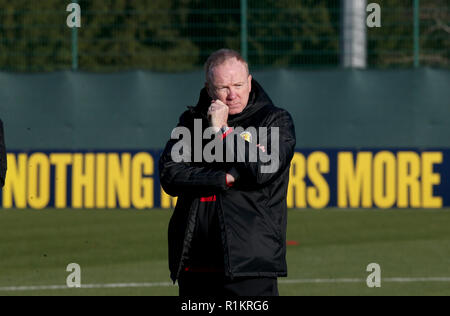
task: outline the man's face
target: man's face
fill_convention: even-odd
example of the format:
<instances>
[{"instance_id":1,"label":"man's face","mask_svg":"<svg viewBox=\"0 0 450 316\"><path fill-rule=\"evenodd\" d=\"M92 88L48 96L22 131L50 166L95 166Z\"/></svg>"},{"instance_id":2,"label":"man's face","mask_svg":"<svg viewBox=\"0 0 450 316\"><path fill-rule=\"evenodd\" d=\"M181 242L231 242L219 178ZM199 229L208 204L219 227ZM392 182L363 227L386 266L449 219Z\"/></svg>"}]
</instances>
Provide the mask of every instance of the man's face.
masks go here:
<instances>
[{"instance_id":1,"label":"man's face","mask_svg":"<svg viewBox=\"0 0 450 316\"><path fill-rule=\"evenodd\" d=\"M251 81L252 77L248 73L247 69L243 63L234 58L226 61L213 69L210 83L206 85L210 95L214 99L218 99L227 105L229 109L229 114L232 115L241 113L247 105L251 88Z\"/></svg>"}]
</instances>

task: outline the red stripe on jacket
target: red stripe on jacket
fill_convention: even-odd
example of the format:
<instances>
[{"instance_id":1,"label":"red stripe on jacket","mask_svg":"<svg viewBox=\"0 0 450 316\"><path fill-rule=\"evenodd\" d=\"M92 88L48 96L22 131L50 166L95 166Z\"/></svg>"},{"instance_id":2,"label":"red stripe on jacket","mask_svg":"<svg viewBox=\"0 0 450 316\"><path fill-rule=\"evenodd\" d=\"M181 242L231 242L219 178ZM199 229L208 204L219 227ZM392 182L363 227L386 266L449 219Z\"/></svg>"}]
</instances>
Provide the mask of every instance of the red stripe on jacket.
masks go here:
<instances>
[{"instance_id":1,"label":"red stripe on jacket","mask_svg":"<svg viewBox=\"0 0 450 316\"><path fill-rule=\"evenodd\" d=\"M214 196L205 197L201 197L200 199L200 202L209 202L216 201L216 195L212 195Z\"/></svg>"}]
</instances>

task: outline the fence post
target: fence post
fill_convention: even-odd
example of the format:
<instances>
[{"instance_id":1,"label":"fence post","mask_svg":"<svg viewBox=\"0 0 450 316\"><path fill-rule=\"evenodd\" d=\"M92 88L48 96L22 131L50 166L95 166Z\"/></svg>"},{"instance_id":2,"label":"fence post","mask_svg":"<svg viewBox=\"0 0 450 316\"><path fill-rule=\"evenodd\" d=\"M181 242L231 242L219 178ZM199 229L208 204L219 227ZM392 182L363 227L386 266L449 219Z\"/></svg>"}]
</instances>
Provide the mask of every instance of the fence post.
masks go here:
<instances>
[{"instance_id":1,"label":"fence post","mask_svg":"<svg viewBox=\"0 0 450 316\"><path fill-rule=\"evenodd\" d=\"M72 70L76 71L78 68L78 39L77 28L75 27L73 28L72 29Z\"/></svg>"},{"instance_id":2,"label":"fence post","mask_svg":"<svg viewBox=\"0 0 450 316\"><path fill-rule=\"evenodd\" d=\"M341 4L341 20L340 43L340 58L342 67L357 68L361 68L363 69L367 67L367 35L366 20L367 12L366 14L367 0L344 0L340 2Z\"/></svg>"},{"instance_id":3,"label":"fence post","mask_svg":"<svg viewBox=\"0 0 450 316\"><path fill-rule=\"evenodd\" d=\"M414 67L417 68L420 66L420 41L419 43L420 37L420 17L419 12L420 14L419 0L413 0L413 7L414 14L413 12L414 20Z\"/></svg>"},{"instance_id":4,"label":"fence post","mask_svg":"<svg viewBox=\"0 0 450 316\"><path fill-rule=\"evenodd\" d=\"M78 28L76 27L72 27L72 70L75 71L78 69ZM78 3L78 0L73 0L74 3Z\"/></svg>"},{"instance_id":5,"label":"fence post","mask_svg":"<svg viewBox=\"0 0 450 316\"><path fill-rule=\"evenodd\" d=\"M247 14L247 4L248 6L247 0L241 0L241 6L240 4L241 10L241 53L243 58L248 62L248 35Z\"/></svg>"}]
</instances>

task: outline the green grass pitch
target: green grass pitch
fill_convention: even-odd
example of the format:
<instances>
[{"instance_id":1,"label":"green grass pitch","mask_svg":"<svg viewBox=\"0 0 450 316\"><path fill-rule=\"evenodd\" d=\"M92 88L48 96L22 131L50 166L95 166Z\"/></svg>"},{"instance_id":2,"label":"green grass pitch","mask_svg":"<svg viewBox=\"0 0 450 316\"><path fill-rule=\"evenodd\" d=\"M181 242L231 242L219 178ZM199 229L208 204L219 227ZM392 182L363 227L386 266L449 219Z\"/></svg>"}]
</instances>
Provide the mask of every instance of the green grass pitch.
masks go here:
<instances>
[{"instance_id":1,"label":"green grass pitch","mask_svg":"<svg viewBox=\"0 0 450 316\"><path fill-rule=\"evenodd\" d=\"M166 210L0 210L0 295L178 295L177 285L170 284L167 260L167 227L172 211ZM279 290L281 296L332 295L450 295L450 210L357 210L327 209L323 210L290 210L288 220L288 278L280 278ZM81 268L81 283L92 288L66 289L66 279L70 273L65 270L69 263L78 263ZM381 288L369 288L365 282L370 273L365 270L369 263L378 263L381 269Z\"/></svg>"}]
</instances>

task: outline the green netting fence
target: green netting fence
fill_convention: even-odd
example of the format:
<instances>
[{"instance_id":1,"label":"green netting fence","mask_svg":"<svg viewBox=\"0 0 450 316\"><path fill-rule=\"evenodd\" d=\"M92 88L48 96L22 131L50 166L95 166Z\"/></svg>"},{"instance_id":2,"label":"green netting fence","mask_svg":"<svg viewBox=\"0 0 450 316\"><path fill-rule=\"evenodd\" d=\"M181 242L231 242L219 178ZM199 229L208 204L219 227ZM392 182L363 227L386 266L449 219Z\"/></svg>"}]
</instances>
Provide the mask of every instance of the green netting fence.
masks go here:
<instances>
[{"instance_id":1,"label":"green netting fence","mask_svg":"<svg viewBox=\"0 0 450 316\"><path fill-rule=\"evenodd\" d=\"M226 47L241 51L247 58L252 68L300 68L341 67L342 52L342 1L332 0L168 0L13 0L0 0L0 71L42 72L73 69L83 71L105 72L138 69L167 72L189 71L200 68L210 53L220 48ZM450 0L366 0L367 4L372 2L379 3L381 10L381 28L367 28L367 68L405 68L417 66L450 67ZM78 2L81 9L81 27L74 29L68 27L66 6L72 2Z\"/></svg>"}]
</instances>

